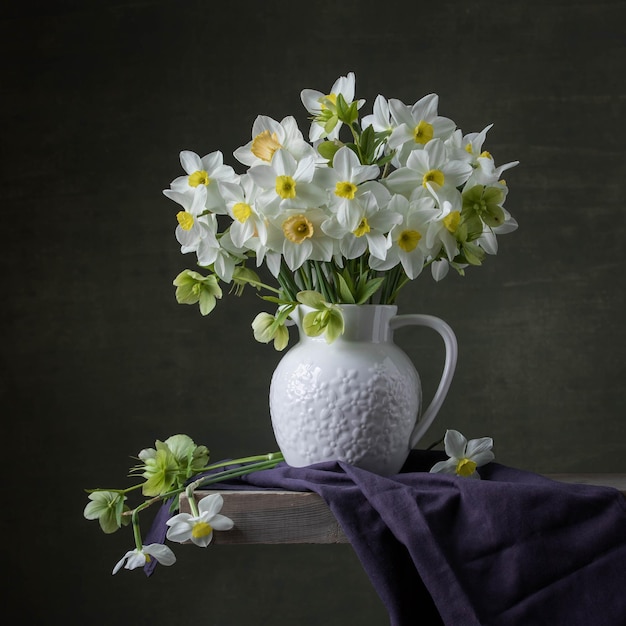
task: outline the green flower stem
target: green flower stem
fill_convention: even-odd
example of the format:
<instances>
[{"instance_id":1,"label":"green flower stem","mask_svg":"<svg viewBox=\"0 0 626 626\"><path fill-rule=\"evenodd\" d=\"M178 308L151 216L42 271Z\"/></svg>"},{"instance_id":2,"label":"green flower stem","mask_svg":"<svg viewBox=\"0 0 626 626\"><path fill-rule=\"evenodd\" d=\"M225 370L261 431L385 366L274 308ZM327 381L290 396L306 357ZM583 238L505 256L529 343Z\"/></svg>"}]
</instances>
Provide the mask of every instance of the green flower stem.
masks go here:
<instances>
[{"instance_id":1,"label":"green flower stem","mask_svg":"<svg viewBox=\"0 0 626 626\"><path fill-rule=\"evenodd\" d=\"M194 486L193 488L194 483L192 483L187 486L186 491L186 495L189 503L190 509L192 516L197 517L199 516L199 510L195 499L193 496Z\"/></svg>"},{"instance_id":2,"label":"green flower stem","mask_svg":"<svg viewBox=\"0 0 626 626\"><path fill-rule=\"evenodd\" d=\"M354 143L357 149L359 160L361 163L365 163L365 161L361 146L360 139L360 135L357 131L353 124L347 124L352 134L354 141Z\"/></svg>"},{"instance_id":3,"label":"green flower stem","mask_svg":"<svg viewBox=\"0 0 626 626\"><path fill-rule=\"evenodd\" d=\"M252 463L244 467L239 467L224 471L214 475L206 476L202 477L191 483L187 488L191 488L192 491L200 487L221 482L232 478L236 478L242 476L264 469L270 469L274 467L283 460L282 454L277 454L274 458ZM232 460L231 465L237 462Z\"/></svg>"},{"instance_id":4,"label":"green flower stem","mask_svg":"<svg viewBox=\"0 0 626 626\"><path fill-rule=\"evenodd\" d=\"M332 294L332 289L324 273L321 265L319 261L313 261L313 266L317 279L319 288L324 298L327 302L332 303L336 302L337 300L336 294Z\"/></svg>"},{"instance_id":5,"label":"green flower stem","mask_svg":"<svg viewBox=\"0 0 626 626\"><path fill-rule=\"evenodd\" d=\"M238 277L237 280L249 284L254 287L261 288L268 290L278 295L282 294L280 290L265 283L250 278L242 277Z\"/></svg>"},{"instance_id":6,"label":"green flower stem","mask_svg":"<svg viewBox=\"0 0 626 626\"><path fill-rule=\"evenodd\" d=\"M140 504L132 513L132 522L134 538L136 547L138 550L142 550L143 546L139 523L138 516L139 511L146 507Z\"/></svg>"},{"instance_id":7,"label":"green flower stem","mask_svg":"<svg viewBox=\"0 0 626 626\"><path fill-rule=\"evenodd\" d=\"M117 493L122 495L126 495L126 494L139 488L143 487L143 483L139 483L124 489L105 488L85 489L85 493L92 493L105 491L113 493Z\"/></svg>"},{"instance_id":8,"label":"green flower stem","mask_svg":"<svg viewBox=\"0 0 626 626\"><path fill-rule=\"evenodd\" d=\"M195 517L199 516L199 510L193 494L195 490L199 489L200 487L225 481L226 480L239 477L265 469L271 469L284 459L281 453L276 453L255 458L265 459L248 465L245 467L235 468L231 470L226 470L217 474L203 477L189 484L186 488L186 493L192 514ZM267 457L276 457L270 459ZM230 463L236 463L235 460Z\"/></svg>"},{"instance_id":9,"label":"green flower stem","mask_svg":"<svg viewBox=\"0 0 626 626\"><path fill-rule=\"evenodd\" d=\"M236 460L225 461L207 466L198 472L197 473L208 471L222 467L226 467L235 464L255 463L261 461L273 461L277 460L279 462L285 459L281 452L275 452L262 455L258 455L235 459Z\"/></svg>"},{"instance_id":10,"label":"green flower stem","mask_svg":"<svg viewBox=\"0 0 626 626\"><path fill-rule=\"evenodd\" d=\"M295 301L297 294L300 290L294 280L293 275L283 260L277 279L283 290L291 301Z\"/></svg>"},{"instance_id":11,"label":"green flower stem","mask_svg":"<svg viewBox=\"0 0 626 626\"><path fill-rule=\"evenodd\" d=\"M203 477L191 483L186 487L180 487L146 500L131 511L125 511L122 515L131 515L136 541L139 533L136 515L153 504L177 496L185 490L193 491L202 485L212 484L258 471L264 469L271 469L284 460L283 454L279 452L246 457L223 462L209 466L197 471L196 474L222 467L244 463L248 464L244 467L239 467L224 471L208 476Z\"/></svg>"},{"instance_id":12,"label":"green flower stem","mask_svg":"<svg viewBox=\"0 0 626 626\"><path fill-rule=\"evenodd\" d=\"M299 268L298 273L301 278L303 283L306 290L313 290L313 284L312 277L309 264L305 263Z\"/></svg>"}]
</instances>

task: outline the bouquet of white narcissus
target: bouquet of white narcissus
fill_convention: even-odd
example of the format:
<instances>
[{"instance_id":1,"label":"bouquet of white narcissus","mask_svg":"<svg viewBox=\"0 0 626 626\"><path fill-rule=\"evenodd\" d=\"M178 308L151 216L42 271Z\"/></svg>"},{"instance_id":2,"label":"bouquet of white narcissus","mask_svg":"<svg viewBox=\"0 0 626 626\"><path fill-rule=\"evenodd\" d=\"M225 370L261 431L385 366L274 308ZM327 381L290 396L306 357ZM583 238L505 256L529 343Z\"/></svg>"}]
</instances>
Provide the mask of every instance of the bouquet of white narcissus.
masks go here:
<instances>
[{"instance_id":1,"label":"bouquet of white narcissus","mask_svg":"<svg viewBox=\"0 0 626 626\"><path fill-rule=\"evenodd\" d=\"M189 150L179 156L185 175L177 177L163 193L182 207L177 216L176 236L183 253L195 252L201 271L185 270L174 279L179 303L199 304L202 315L208 314L222 295L221 282L231 284L238 295L247 283L270 294L263 297L278 306L275 314L260 313L253 322L255 338L283 350L289 340L285 322L299 302L314 308L304 329L311 335L324 333L330 342L344 331L339 304L394 303L400 289L429 266L434 280L443 279L451 266L462 275L467 266L480 266L487 254L497 254L497 236L517 229L517 222L503 206L508 190L501 172L519 163L515 161L497 167L491 154L482 148L491 125L478 132L464 135L451 119L438 115L438 96L430 93L412 105L378 95L371 114L358 119L363 100L355 99L355 75L351 73L336 80L328 95L308 88L301 92L302 101L312 118L308 142L291 115L279 121L259 115L252 126L252 139L233 154L248 169L241 175L225 164L220 150L201 157ZM276 280L274 287L262 282L255 270L264 264ZM341 131L349 136L340 140Z\"/></svg>"}]
</instances>

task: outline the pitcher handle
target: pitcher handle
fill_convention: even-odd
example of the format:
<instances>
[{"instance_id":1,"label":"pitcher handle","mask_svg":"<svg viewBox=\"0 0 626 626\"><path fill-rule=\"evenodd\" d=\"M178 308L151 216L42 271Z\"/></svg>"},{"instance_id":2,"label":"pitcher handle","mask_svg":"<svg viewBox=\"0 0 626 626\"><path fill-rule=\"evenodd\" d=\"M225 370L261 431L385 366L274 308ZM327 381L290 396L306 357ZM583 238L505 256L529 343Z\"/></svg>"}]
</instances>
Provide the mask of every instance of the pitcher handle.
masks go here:
<instances>
[{"instance_id":1,"label":"pitcher handle","mask_svg":"<svg viewBox=\"0 0 626 626\"><path fill-rule=\"evenodd\" d=\"M444 401L450 387L456 366L458 351L458 346L455 334L450 326L438 317L420 314L407 314L393 317L390 321L390 326L392 330L411 325L426 326L438 332L443 339L445 345L446 353L443 371L438 387L430 404L422 413L421 417L417 421L410 438L409 445L410 449L414 448L434 420Z\"/></svg>"}]
</instances>

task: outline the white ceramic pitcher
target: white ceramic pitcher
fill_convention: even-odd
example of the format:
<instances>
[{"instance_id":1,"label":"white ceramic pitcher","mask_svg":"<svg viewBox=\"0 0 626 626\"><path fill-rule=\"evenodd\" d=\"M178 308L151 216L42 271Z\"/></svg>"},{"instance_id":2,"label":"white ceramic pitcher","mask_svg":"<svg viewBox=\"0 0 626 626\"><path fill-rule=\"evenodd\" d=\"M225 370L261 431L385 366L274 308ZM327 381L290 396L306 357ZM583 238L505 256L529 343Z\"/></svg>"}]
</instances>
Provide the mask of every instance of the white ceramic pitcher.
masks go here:
<instances>
[{"instance_id":1,"label":"white ceramic pitcher","mask_svg":"<svg viewBox=\"0 0 626 626\"><path fill-rule=\"evenodd\" d=\"M323 337L308 337L302 329L302 319L310 309L300 304L292 315L300 334L299 342L284 355L273 374L270 387L270 412L276 440L289 465L300 467L324 461L342 461L382 475L391 475L399 472L409 453L433 422L448 392L455 370L458 350L455 336L449 325L437 317L419 314L397 315L397 307L393 305L341 305L345 326L344 334L329 345ZM428 327L438 332L444 340L446 354L442 376L432 401L420 416L422 393L420 378L411 360L393 341L394 330L411 325Z\"/></svg>"}]
</instances>

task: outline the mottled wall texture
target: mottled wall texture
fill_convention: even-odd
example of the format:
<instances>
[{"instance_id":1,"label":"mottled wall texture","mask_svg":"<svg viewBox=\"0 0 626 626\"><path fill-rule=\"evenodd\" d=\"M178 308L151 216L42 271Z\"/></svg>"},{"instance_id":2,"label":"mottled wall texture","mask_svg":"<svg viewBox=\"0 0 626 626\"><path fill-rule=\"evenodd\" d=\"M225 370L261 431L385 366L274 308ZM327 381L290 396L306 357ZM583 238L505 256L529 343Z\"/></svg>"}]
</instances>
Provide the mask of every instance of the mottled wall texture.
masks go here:
<instances>
[{"instance_id":1,"label":"mottled wall texture","mask_svg":"<svg viewBox=\"0 0 626 626\"><path fill-rule=\"evenodd\" d=\"M457 332L460 352L457 373L442 411L422 442L427 445L453 427L472 437L493 436L499 462L538 472L626 472L624 399L626 176L624 117L626 112L626 6L622 0L569 0L398 2L275 1L218 3L195 0L71 0L42 3L5 2L0 16L1 86L2 305L0 379L5 497L2 548L6 611L17 610L15 623L154 624L200 623L221 626L271 622L274 626L388 623L387 615L350 546L178 547L179 562L147 579L138 571L111 575L112 566L133 543L129 531L107 536L81 517L88 487L126 486L126 473L139 450L180 431L209 446L213 460L276 450L268 414L267 387L280 353L253 340L249 322L264 304L252 293L224 298L209 318L175 302L172 279L195 260L181 254L174 237L176 205L160 193L181 172L177 153L184 148L203 154L218 150L237 168L232 151L249 140L254 117L294 115L306 133L309 123L299 95L302 88L328 90L336 78L354 70L359 94L369 112L378 93L412 103L430 91L440 95L439 111L468 133L494 122L485 146L499 162L520 161L506 176L510 190L506 205L521 227L500 239L501 249L481 267L436 283L425 273L399 299L400 312L430 313L445 319ZM432 394L442 363L440 339L423 330L403 330L398 340L418 365L427 395Z\"/></svg>"}]
</instances>

